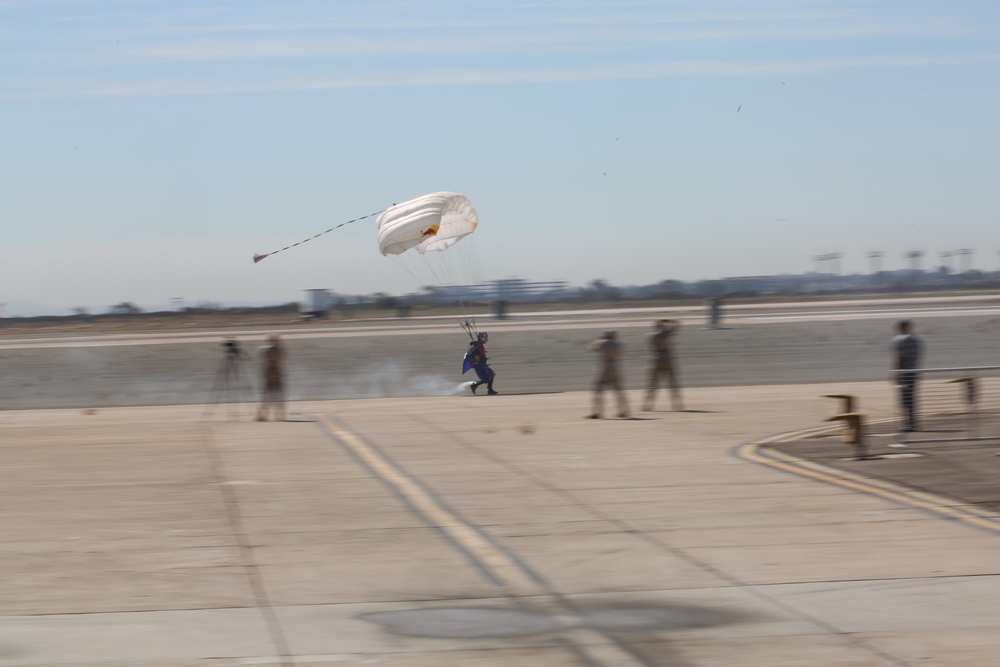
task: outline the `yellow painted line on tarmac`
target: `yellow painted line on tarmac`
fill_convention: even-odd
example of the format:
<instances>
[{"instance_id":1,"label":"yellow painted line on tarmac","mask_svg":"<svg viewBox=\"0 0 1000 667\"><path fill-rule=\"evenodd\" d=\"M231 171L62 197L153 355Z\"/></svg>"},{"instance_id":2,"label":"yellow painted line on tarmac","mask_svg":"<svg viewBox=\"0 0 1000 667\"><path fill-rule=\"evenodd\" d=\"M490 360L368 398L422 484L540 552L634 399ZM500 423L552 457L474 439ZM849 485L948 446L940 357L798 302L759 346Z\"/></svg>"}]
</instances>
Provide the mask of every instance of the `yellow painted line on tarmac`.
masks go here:
<instances>
[{"instance_id":1,"label":"yellow painted line on tarmac","mask_svg":"<svg viewBox=\"0 0 1000 667\"><path fill-rule=\"evenodd\" d=\"M889 481L874 479L847 471L829 467L819 463L804 460L787 453L768 448L772 444L793 442L820 435L836 432L840 426L824 426L803 431L779 435L744 445L737 450L742 458L790 473L876 496L928 511L1000 534L1000 521L994 514L973 505L956 505L956 500L906 487ZM767 455L760 452L767 447Z\"/></svg>"},{"instance_id":2,"label":"yellow painted line on tarmac","mask_svg":"<svg viewBox=\"0 0 1000 667\"><path fill-rule=\"evenodd\" d=\"M455 542L472 554L502 585L520 594L540 594L544 593L515 560L477 531L457 517L421 486L397 470L386 457L354 434L340 426L322 414L318 420L383 479L392 484L395 489Z\"/></svg>"},{"instance_id":3,"label":"yellow painted line on tarmac","mask_svg":"<svg viewBox=\"0 0 1000 667\"><path fill-rule=\"evenodd\" d=\"M316 419L379 476L386 481L415 508L434 523L436 528L446 533L450 539L471 554L485 570L511 594L518 596L535 596L539 599L553 599L553 604L567 615L573 615L573 610L528 574L527 570L510 555L452 512L422 486L398 470L387 457L361 438L340 426L323 414ZM652 667L648 663L612 637L593 628L578 628L568 633L578 637L573 643L585 656L585 664L597 667Z\"/></svg>"}]
</instances>

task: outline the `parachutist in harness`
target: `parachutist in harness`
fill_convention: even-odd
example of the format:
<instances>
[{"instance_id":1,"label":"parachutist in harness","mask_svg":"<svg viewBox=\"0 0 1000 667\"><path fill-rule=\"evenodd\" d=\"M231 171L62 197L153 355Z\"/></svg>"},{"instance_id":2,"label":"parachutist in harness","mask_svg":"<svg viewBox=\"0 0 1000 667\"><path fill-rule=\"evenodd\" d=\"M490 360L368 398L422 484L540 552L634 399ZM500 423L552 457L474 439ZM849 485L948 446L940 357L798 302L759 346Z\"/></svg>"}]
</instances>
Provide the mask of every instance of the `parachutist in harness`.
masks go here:
<instances>
[{"instance_id":1,"label":"parachutist in harness","mask_svg":"<svg viewBox=\"0 0 1000 667\"><path fill-rule=\"evenodd\" d=\"M463 363L463 374L472 368L478 377L479 381L473 381L469 387L474 395L479 386L486 383L488 390L488 395L497 395L498 393L493 387L495 373L488 364L488 359L485 347L488 337L487 332L480 332L475 340L471 341L465 355Z\"/></svg>"}]
</instances>

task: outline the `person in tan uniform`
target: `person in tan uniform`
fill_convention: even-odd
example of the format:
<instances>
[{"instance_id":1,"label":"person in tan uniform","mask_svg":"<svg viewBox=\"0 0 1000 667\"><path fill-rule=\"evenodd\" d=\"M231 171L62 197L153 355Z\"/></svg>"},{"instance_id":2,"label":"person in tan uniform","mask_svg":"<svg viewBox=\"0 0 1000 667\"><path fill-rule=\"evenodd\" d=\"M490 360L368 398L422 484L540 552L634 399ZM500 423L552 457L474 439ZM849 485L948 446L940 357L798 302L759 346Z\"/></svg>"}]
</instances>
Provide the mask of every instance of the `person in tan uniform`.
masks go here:
<instances>
[{"instance_id":1,"label":"person in tan uniform","mask_svg":"<svg viewBox=\"0 0 1000 667\"><path fill-rule=\"evenodd\" d=\"M601 338L591 343L588 347L589 351L596 352L599 356L598 375L594 385L593 411L589 418L600 419L602 415L604 388L615 390L619 408L619 418L628 418L628 407L618 369L618 361L623 353L623 347L617 340L617 335L615 331L606 331Z\"/></svg>"},{"instance_id":2,"label":"person in tan uniform","mask_svg":"<svg viewBox=\"0 0 1000 667\"><path fill-rule=\"evenodd\" d=\"M268 338L268 345L261 348L263 355L263 390L257 418L258 421L266 421L269 412L278 420L282 421L286 419L283 376L284 349L277 334L270 334Z\"/></svg>"},{"instance_id":3,"label":"person in tan uniform","mask_svg":"<svg viewBox=\"0 0 1000 667\"><path fill-rule=\"evenodd\" d=\"M652 356L652 362L648 379L646 398L643 407L643 411L652 411L656 392L664 378L670 390L673 410L678 411L683 409L677 370L673 353L674 337L681 324L676 320L668 319L661 319L654 323L654 331L648 338Z\"/></svg>"}]
</instances>

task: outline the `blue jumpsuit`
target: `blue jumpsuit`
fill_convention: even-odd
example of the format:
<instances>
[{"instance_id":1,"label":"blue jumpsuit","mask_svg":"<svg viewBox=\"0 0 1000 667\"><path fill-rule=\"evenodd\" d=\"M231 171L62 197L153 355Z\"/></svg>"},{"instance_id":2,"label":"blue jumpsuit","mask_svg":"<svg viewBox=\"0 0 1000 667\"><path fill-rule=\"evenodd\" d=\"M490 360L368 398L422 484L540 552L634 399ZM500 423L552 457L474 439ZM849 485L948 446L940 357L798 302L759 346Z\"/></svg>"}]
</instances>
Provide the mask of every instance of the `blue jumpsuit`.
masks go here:
<instances>
[{"instance_id":1,"label":"blue jumpsuit","mask_svg":"<svg viewBox=\"0 0 1000 667\"><path fill-rule=\"evenodd\" d=\"M475 385L483 384L487 384L488 388L492 391L492 384L495 377L495 373L487 363L488 359L484 345L481 340L470 342L465 359L465 370L471 369L475 371L480 381Z\"/></svg>"}]
</instances>

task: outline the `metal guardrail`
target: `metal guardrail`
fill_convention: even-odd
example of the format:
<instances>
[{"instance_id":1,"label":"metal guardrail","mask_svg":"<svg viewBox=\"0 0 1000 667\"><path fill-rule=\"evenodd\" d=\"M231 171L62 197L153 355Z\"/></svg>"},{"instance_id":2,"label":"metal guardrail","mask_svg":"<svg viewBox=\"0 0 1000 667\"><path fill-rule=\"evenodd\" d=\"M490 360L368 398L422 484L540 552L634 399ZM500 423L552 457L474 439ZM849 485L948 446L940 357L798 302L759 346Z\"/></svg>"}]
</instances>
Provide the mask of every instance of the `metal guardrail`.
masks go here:
<instances>
[{"instance_id":1,"label":"metal guardrail","mask_svg":"<svg viewBox=\"0 0 1000 667\"><path fill-rule=\"evenodd\" d=\"M1000 440L1000 366L978 366L970 367L930 368L894 370L897 391L896 412L898 431L896 439L899 446L920 443L967 442Z\"/></svg>"}]
</instances>

